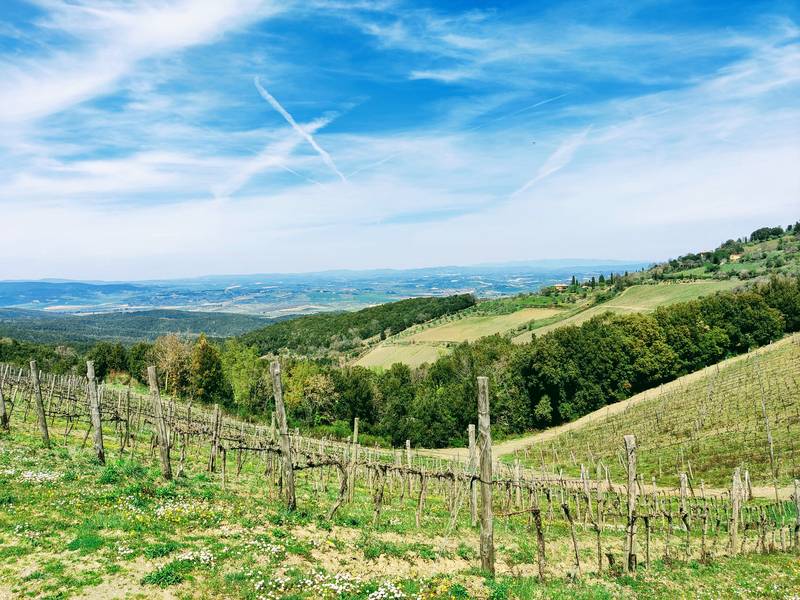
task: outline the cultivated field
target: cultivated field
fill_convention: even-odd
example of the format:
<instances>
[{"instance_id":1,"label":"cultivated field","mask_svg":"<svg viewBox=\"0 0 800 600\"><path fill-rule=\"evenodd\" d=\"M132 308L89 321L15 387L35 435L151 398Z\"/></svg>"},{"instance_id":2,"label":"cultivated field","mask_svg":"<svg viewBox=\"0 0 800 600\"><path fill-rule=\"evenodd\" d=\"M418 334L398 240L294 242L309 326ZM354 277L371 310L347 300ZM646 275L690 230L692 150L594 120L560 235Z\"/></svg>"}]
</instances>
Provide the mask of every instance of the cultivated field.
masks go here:
<instances>
[{"instance_id":1,"label":"cultivated field","mask_svg":"<svg viewBox=\"0 0 800 600\"><path fill-rule=\"evenodd\" d=\"M762 495L773 496L775 483L788 494L793 480L800 477L800 334L795 334L769 346L705 369L597 411L562 427L510 443L526 465L542 470L580 476L580 465L594 466L601 462L613 478L624 476L625 468L620 462L617 440L624 432L637 435L639 470L646 482L654 478L667 484L678 485L681 473L686 473L697 494L701 480L705 485L725 488L730 485L730 474L736 466L747 472L751 485L762 489Z\"/></svg>"},{"instance_id":2,"label":"cultivated field","mask_svg":"<svg viewBox=\"0 0 800 600\"><path fill-rule=\"evenodd\" d=\"M375 347L357 360L354 364L366 367L388 367L396 363L403 363L415 368L424 363L431 363L441 356L447 353L448 349L444 346L436 344L420 343L413 344L405 343L384 343Z\"/></svg>"},{"instance_id":3,"label":"cultivated field","mask_svg":"<svg viewBox=\"0 0 800 600\"><path fill-rule=\"evenodd\" d=\"M530 322L549 318L562 312L559 308L527 308L512 313L503 315L471 316L430 328L425 328L409 336L408 340L423 342L454 342L473 341L480 338L508 331Z\"/></svg>"},{"instance_id":4,"label":"cultivated field","mask_svg":"<svg viewBox=\"0 0 800 600\"><path fill-rule=\"evenodd\" d=\"M627 288L618 296L602 304L591 307L556 321L523 333L513 339L514 343L526 343L530 341L533 334L542 335L556 328L569 325L578 325L600 314L607 312L622 314L634 312L649 312L658 307L691 300L720 291L732 289L742 283L737 280L711 280L704 281L681 283L667 283L652 285L638 285Z\"/></svg>"},{"instance_id":5,"label":"cultivated field","mask_svg":"<svg viewBox=\"0 0 800 600\"><path fill-rule=\"evenodd\" d=\"M623 446L616 433L605 432L595 453L610 470L595 478L590 470L578 479L492 463L481 449L490 414L484 409L473 465L419 456L413 449L382 451L290 435L278 419L283 434L179 403L96 388L91 380L5 370L0 387L10 412L10 430L0 437L0 597L83 598L325 598L379 600L390 598L674 598L678 589L710 597L789 597L800 585L800 565L791 552L800 549L800 541L792 537L798 513L794 500L768 501L748 498L747 488L735 483L732 496L709 489L703 494L676 491L647 481L627 487L613 473L612 453ZM772 378L796 356L796 338L777 346L774 371L762 371ZM640 427L638 441L645 464L629 472L650 475L648 429ZM482 568L486 554L480 548L493 548L495 575ZM771 393L767 411L779 422L776 402ZM495 530L490 546L483 536L490 522ZM735 387L718 384L718 393L728 395ZM623 576L622 563L639 567Z\"/></svg>"},{"instance_id":6,"label":"cultivated field","mask_svg":"<svg viewBox=\"0 0 800 600\"><path fill-rule=\"evenodd\" d=\"M483 337L511 332L529 323L552 318L562 313L563 309L548 307L528 307L505 314L472 314L445 318L414 327L388 339L375 347L357 360L355 364L368 367L388 367L397 362L405 363L412 367L433 361L440 356L449 352L447 344L474 341Z\"/></svg>"}]
</instances>

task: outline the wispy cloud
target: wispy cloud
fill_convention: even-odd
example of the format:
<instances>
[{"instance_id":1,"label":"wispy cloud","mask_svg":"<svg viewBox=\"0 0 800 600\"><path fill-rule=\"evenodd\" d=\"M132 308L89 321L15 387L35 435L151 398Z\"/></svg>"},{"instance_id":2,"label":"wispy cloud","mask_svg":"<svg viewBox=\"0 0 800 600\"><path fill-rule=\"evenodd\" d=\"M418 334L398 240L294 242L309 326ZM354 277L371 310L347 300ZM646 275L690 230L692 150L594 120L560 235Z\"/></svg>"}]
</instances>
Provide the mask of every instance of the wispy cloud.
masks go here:
<instances>
[{"instance_id":1,"label":"wispy cloud","mask_svg":"<svg viewBox=\"0 0 800 600\"><path fill-rule=\"evenodd\" d=\"M567 166L573 159L578 149L586 143L587 136L591 130L591 125L580 132L571 136L562 142L554 152L548 156L544 163L539 168L535 176L511 194L512 198L530 189L533 185Z\"/></svg>"},{"instance_id":2,"label":"wispy cloud","mask_svg":"<svg viewBox=\"0 0 800 600\"><path fill-rule=\"evenodd\" d=\"M44 117L112 90L114 85L141 61L219 39L227 31L276 13L280 10L279 5L260 0L181 0L169 3L146 0L95 2L88 0L49 0L39 2L48 13L38 23L37 35L46 36L50 31L77 41L66 47L53 44L52 49L12 62L0 63L0 77L5 83L0 89L0 122L13 123Z\"/></svg>"},{"instance_id":3,"label":"wispy cloud","mask_svg":"<svg viewBox=\"0 0 800 600\"><path fill-rule=\"evenodd\" d=\"M256 87L261 96L278 112L279 112L295 131L310 144L313 149L317 152L325 163L344 183L348 180L341 171L337 167L329 153L319 146L309 131L299 125L288 111L262 86L257 76L254 81Z\"/></svg>"},{"instance_id":4,"label":"wispy cloud","mask_svg":"<svg viewBox=\"0 0 800 600\"><path fill-rule=\"evenodd\" d=\"M524 10L462 11L451 4L309 0L308 4L249 0L37 0L37 17L13 23L0 48L0 207L7 227L0 238L0 277L61 276L147 277L224 272L465 263L580 254L651 258L715 243L756 226L796 219L800 155L800 33L796 15L776 4L763 18L743 8L697 12L700 21L684 22L681 12L652 29L661 2L621 8L603 3ZM291 107L291 114L259 83L253 88L256 73ZM265 101L286 120L264 118ZM581 236L563 236L564 223L581 230ZM265 243L286 251L264 255Z\"/></svg>"},{"instance_id":5,"label":"wispy cloud","mask_svg":"<svg viewBox=\"0 0 800 600\"><path fill-rule=\"evenodd\" d=\"M310 179L288 166L288 161L292 151L306 138L299 138L295 135L291 135L277 142L267 145L259 154L252 158L244 161L236 167L235 172L221 184L214 186L213 193L216 198L225 198L231 196L248 183L256 174L271 168L280 168L305 179ZM331 122L329 118L322 118L301 127L304 132L313 133Z\"/></svg>"}]
</instances>

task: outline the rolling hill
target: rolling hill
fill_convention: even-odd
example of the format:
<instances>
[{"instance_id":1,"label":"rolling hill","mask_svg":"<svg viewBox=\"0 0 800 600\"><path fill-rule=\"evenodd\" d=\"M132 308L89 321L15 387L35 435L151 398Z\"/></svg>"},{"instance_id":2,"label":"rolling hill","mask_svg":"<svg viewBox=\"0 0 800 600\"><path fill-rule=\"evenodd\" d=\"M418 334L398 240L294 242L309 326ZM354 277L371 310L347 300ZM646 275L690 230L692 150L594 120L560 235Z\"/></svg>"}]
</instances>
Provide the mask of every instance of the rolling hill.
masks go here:
<instances>
[{"instance_id":1,"label":"rolling hill","mask_svg":"<svg viewBox=\"0 0 800 600\"><path fill-rule=\"evenodd\" d=\"M206 333L209 337L222 338L241 334L282 319L269 319L254 315L228 313L173 310L152 310L83 315L76 315L15 308L0 308L0 336L39 343L62 344L90 344L96 341L112 339L126 344L144 340L151 341L162 335L175 333L189 337L196 337L201 333Z\"/></svg>"},{"instance_id":2,"label":"rolling hill","mask_svg":"<svg viewBox=\"0 0 800 600\"><path fill-rule=\"evenodd\" d=\"M782 487L800 476L800 413L797 408L800 395L800 334L794 334L762 348L724 361L588 414L573 422L496 446L493 451L509 460L515 455L520 456L524 464L536 469L579 477L582 463L593 471L600 462L615 480L624 478L624 467L618 456L622 435L636 434L639 469L647 483L651 477L678 485L680 472L687 472L698 494L701 480L707 485L727 487L733 468L740 466L748 472L753 485L767 488L770 496L774 480Z\"/></svg>"},{"instance_id":3,"label":"rolling hill","mask_svg":"<svg viewBox=\"0 0 800 600\"><path fill-rule=\"evenodd\" d=\"M576 311L564 315L564 318L550 321L540 327L535 327L513 338L514 343L524 343L530 341L533 334L542 335L556 328L571 325L578 325L600 314L611 312L615 314L623 314L637 312L650 312L659 307L690 300L719 291L731 289L742 283L737 279L717 280L635 285L626 289L617 296L605 302L587 307L581 307Z\"/></svg>"}]
</instances>

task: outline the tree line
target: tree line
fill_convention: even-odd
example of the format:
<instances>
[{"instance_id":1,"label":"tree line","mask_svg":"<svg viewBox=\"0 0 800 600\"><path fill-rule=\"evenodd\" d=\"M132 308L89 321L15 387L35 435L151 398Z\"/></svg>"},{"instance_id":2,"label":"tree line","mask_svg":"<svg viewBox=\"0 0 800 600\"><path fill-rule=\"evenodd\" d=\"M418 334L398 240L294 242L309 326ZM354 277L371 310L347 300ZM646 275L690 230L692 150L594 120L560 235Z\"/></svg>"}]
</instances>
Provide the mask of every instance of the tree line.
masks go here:
<instances>
[{"instance_id":1,"label":"tree line","mask_svg":"<svg viewBox=\"0 0 800 600\"><path fill-rule=\"evenodd\" d=\"M476 376L487 375L491 381L493 424L496 434L513 434L563 423L634 394L800 330L800 280L796 277L777 276L742 289L659 308L650 314L600 315L578 326L561 327L520 346L499 335L457 345L449 355L415 369L401 363L381 371L332 364L328 361L284 353L285 400L291 424L321 435L347 437L354 416L359 418L366 442L400 445L407 439L420 446L463 445L466 428L473 419ZM79 370L85 357L94 361L98 378L123 373L144 382L147 364L156 364L168 393L205 403L218 402L233 413L268 420L272 393L267 360L257 347L235 337L219 344L203 336L192 342L170 334L150 343L141 342L129 347L104 341L95 345L84 358L67 349L4 341L0 343L0 361L24 363L34 357L49 371Z\"/></svg>"}]
</instances>

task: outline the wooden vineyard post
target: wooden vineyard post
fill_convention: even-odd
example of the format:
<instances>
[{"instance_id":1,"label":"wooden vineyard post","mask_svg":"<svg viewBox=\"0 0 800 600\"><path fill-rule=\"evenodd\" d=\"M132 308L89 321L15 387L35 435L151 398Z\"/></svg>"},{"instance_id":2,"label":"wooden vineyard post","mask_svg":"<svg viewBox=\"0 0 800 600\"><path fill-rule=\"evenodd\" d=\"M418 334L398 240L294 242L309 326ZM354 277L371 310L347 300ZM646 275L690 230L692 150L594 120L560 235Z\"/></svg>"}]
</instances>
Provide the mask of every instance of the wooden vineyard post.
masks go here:
<instances>
[{"instance_id":1,"label":"wooden vineyard post","mask_svg":"<svg viewBox=\"0 0 800 600\"><path fill-rule=\"evenodd\" d=\"M354 417L350 454L350 462L349 469L350 473L348 479L350 485L348 498L351 503L354 498L356 478L356 474L358 455L359 423L359 417Z\"/></svg>"},{"instance_id":2,"label":"wooden vineyard post","mask_svg":"<svg viewBox=\"0 0 800 600\"><path fill-rule=\"evenodd\" d=\"M800 479L794 479L794 500L796 512L796 515L794 531L794 546L795 552L800 554Z\"/></svg>"},{"instance_id":3,"label":"wooden vineyard post","mask_svg":"<svg viewBox=\"0 0 800 600\"><path fill-rule=\"evenodd\" d=\"M624 435L624 441L627 458L627 473L628 477L627 486L627 505L628 513L627 532L625 546L625 561L623 567L625 572L631 571L635 572L636 568L635 526L636 512L636 495L637 491L636 480L636 439L634 435Z\"/></svg>"},{"instance_id":4,"label":"wooden vineyard post","mask_svg":"<svg viewBox=\"0 0 800 600\"><path fill-rule=\"evenodd\" d=\"M148 366L148 375L153 413L159 446L159 450L162 466L162 476L167 480L172 480L172 473L170 459L170 447L166 421L163 412L155 366Z\"/></svg>"},{"instance_id":5,"label":"wooden vineyard post","mask_svg":"<svg viewBox=\"0 0 800 600\"><path fill-rule=\"evenodd\" d=\"M741 495L741 488L742 486L739 466L734 470L731 492L731 517L729 526L730 546L731 555L736 555L738 552L738 540L739 518Z\"/></svg>"},{"instance_id":6,"label":"wooden vineyard post","mask_svg":"<svg viewBox=\"0 0 800 600\"><path fill-rule=\"evenodd\" d=\"M93 430L93 436L95 453L98 461L101 465L105 464L104 446L102 428L102 423L100 405L93 361L87 361L87 372L89 403L91 422Z\"/></svg>"},{"instance_id":7,"label":"wooden vineyard post","mask_svg":"<svg viewBox=\"0 0 800 600\"><path fill-rule=\"evenodd\" d=\"M546 562L545 553L545 543L544 539L541 515L541 510L539 505L537 492L534 492L535 506L532 511L537 540L537 553L538 575L539 581L543 581L545 577L545 566Z\"/></svg>"},{"instance_id":8,"label":"wooden vineyard post","mask_svg":"<svg viewBox=\"0 0 800 600\"><path fill-rule=\"evenodd\" d=\"M477 464L476 433L474 424L468 424L469 455L469 472L471 476L475 475ZM471 524L474 528L478 523L477 501L477 496L478 490L475 479L470 479L470 506Z\"/></svg>"},{"instance_id":9,"label":"wooden vineyard post","mask_svg":"<svg viewBox=\"0 0 800 600\"><path fill-rule=\"evenodd\" d=\"M2 387L5 377L5 370L0 375L0 431L9 431L10 427L10 421L3 394Z\"/></svg>"},{"instance_id":10,"label":"wooden vineyard post","mask_svg":"<svg viewBox=\"0 0 800 600\"><path fill-rule=\"evenodd\" d=\"M50 448L50 442L48 429L42 398L39 377L38 365L34 359L30 363L31 378L34 390L35 402L40 430L42 437L44 448Z\"/></svg>"},{"instance_id":11,"label":"wooden vineyard post","mask_svg":"<svg viewBox=\"0 0 800 600\"><path fill-rule=\"evenodd\" d=\"M275 411L279 432L279 437L281 456L283 468L283 480L286 493L287 507L292 512L296 507L296 502L291 447L285 411L282 394L281 371L280 364L277 360L271 364L271 373L273 380L273 384L275 403Z\"/></svg>"},{"instance_id":12,"label":"wooden vineyard post","mask_svg":"<svg viewBox=\"0 0 800 600\"><path fill-rule=\"evenodd\" d=\"M406 481L405 482L407 488L407 492L410 498L412 490L412 480L410 475L410 471L412 466L412 458L411 443L408 438L405 442L405 449L406 467L408 471L405 477Z\"/></svg>"},{"instance_id":13,"label":"wooden vineyard post","mask_svg":"<svg viewBox=\"0 0 800 600\"><path fill-rule=\"evenodd\" d=\"M478 377L478 443L481 496L480 535L480 552L482 569L494 575L495 571L495 558L493 538L492 489L492 456L488 381L487 377Z\"/></svg>"}]
</instances>

